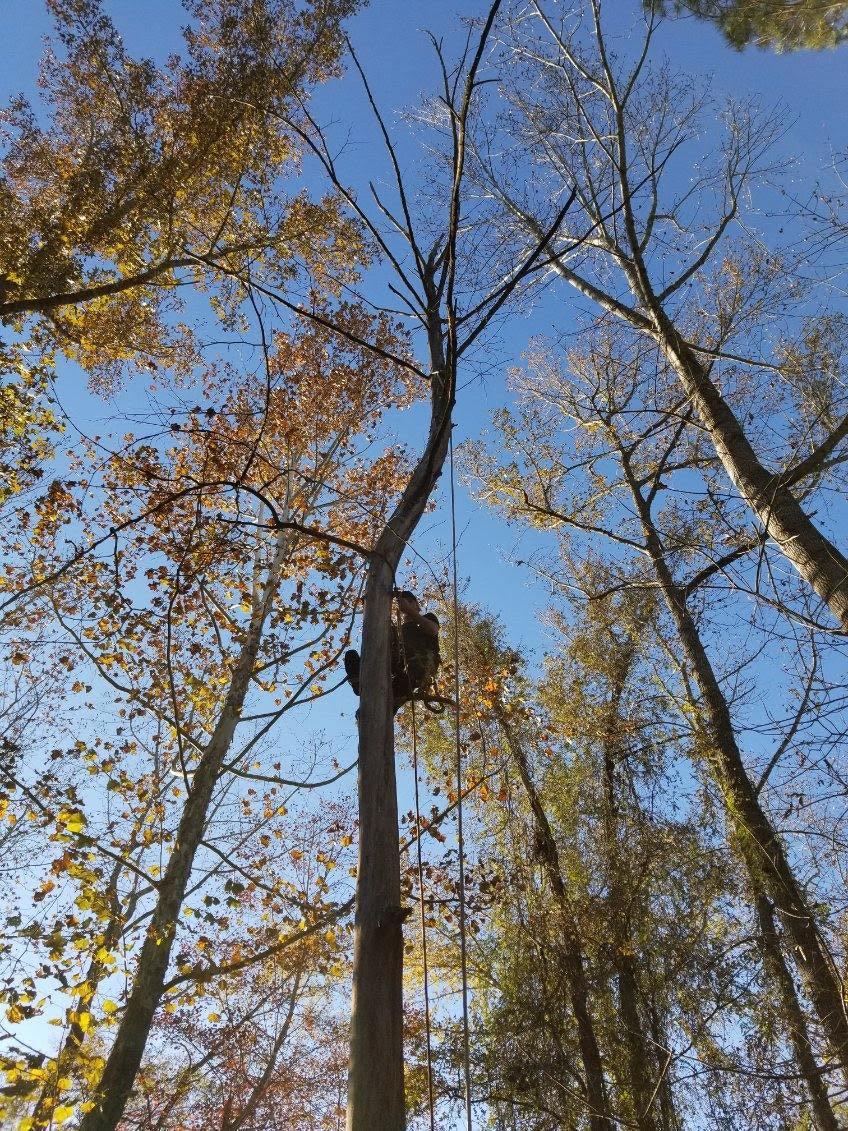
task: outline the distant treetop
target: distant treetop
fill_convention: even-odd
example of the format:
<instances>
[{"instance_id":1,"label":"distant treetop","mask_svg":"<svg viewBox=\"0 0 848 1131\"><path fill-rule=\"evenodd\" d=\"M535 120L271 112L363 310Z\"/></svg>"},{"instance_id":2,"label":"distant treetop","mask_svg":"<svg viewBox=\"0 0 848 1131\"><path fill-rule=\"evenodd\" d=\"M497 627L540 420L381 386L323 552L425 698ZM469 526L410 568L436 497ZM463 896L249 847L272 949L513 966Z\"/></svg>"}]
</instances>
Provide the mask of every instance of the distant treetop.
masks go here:
<instances>
[{"instance_id":1,"label":"distant treetop","mask_svg":"<svg viewBox=\"0 0 848 1131\"><path fill-rule=\"evenodd\" d=\"M687 12L716 24L733 47L740 50L751 45L782 52L806 49L818 50L837 46L848 39L848 3L843 0L647 0L656 10L678 14Z\"/></svg>"}]
</instances>

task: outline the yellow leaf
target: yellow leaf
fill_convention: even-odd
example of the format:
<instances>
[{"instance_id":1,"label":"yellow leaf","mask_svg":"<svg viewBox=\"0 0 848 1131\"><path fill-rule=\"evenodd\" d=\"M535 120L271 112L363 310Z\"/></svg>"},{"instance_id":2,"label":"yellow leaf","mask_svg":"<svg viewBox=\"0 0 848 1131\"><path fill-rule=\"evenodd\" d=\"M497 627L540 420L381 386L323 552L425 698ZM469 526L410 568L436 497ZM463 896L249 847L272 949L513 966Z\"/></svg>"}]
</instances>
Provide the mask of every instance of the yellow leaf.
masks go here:
<instances>
[{"instance_id":1,"label":"yellow leaf","mask_svg":"<svg viewBox=\"0 0 848 1131\"><path fill-rule=\"evenodd\" d=\"M83 815L76 811L63 809L59 813L57 819L70 833L77 833L81 832L85 825L85 819Z\"/></svg>"},{"instance_id":2,"label":"yellow leaf","mask_svg":"<svg viewBox=\"0 0 848 1131\"><path fill-rule=\"evenodd\" d=\"M102 1006L104 1013L108 1014L112 1014L116 1012L118 1008L117 1004L113 1001L108 999L104 1001Z\"/></svg>"},{"instance_id":3,"label":"yellow leaf","mask_svg":"<svg viewBox=\"0 0 848 1131\"><path fill-rule=\"evenodd\" d=\"M208 1020L213 1023L216 1023L220 1021L220 1015L215 1012L210 1012L208 1015Z\"/></svg>"},{"instance_id":4,"label":"yellow leaf","mask_svg":"<svg viewBox=\"0 0 848 1131\"><path fill-rule=\"evenodd\" d=\"M90 1026L91 1016L89 1012L80 1012L77 1019L80 1028L83 1032L87 1032Z\"/></svg>"},{"instance_id":5,"label":"yellow leaf","mask_svg":"<svg viewBox=\"0 0 848 1131\"><path fill-rule=\"evenodd\" d=\"M53 1111L52 1116L54 1123L62 1123L71 1117L74 1111L73 1107L62 1105L63 1106L57 1106Z\"/></svg>"}]
</instances>

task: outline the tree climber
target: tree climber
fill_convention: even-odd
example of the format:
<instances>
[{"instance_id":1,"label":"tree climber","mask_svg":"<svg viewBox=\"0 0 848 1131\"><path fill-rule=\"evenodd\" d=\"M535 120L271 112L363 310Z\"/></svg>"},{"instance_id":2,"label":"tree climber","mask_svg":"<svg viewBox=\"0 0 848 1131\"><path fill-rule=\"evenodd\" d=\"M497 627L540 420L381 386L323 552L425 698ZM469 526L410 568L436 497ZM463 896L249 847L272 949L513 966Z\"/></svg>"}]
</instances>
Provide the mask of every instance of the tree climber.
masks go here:
<instances>
[{"instance_id":1,"label":"tree climber","mask_svg":"<svg viewBox=\"0 0 848 1131\"><path fill-rule=\"evenodd\" d=\"M439 643L439 621L433 613L422 614L418 600L411 591L395 591L395 597L402 622L399 634L393 624L391 642L391 663L393 706L394 713L413 697L428 698L440 662ZM356 695L360 695L360 653L351 649L344 654L344 663L347 679Z\"/></svg>"}]
</instances>

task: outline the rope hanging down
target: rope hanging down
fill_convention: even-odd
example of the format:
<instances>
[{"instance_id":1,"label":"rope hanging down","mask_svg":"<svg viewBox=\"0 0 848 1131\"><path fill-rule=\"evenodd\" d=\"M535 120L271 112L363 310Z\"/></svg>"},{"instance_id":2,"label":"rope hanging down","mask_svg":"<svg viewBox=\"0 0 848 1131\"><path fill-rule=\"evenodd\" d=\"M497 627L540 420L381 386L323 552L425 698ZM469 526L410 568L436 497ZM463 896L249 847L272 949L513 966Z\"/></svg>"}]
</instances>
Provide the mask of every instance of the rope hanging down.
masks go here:
<instances>
[{"instance_id":1,"label":"rope hanging down","mask_svg":"<svg viewBox=\"0 0 848 1131\"><path fill-rule=\"evenodd\" d=\"M422 836L419 793L417 740L417 724L414 698L411 702L412 720L412 741L417 857L417 867L419 891L420 926L422 954L427 1069L430 1131L435 1131L435 1104L433 1082L428 961L426 930L426 918L421 840Z\"/></svg>"},{"instance_id":2,"label":"rope hanging down","mask_svg":"<svg viewBox=\"0 0 848 1131\"><path fill-rule=\"evenodd\" d=\"M464 791L460 725L459 632L457 546L453 442L451 433L449 445L451 516L453 629L454 643L454 687L453 706L454 710L457 832L459 871L459 917L462 1002L463 1063L466 1119L467 1131L472 1131L468 989L466 929L463 805ZM417 739L417 723L414 697L411 701L412 717L412 745L416 823L417 827L417 860L424 994L430 1131L435 1131L435 1101L433 1083L429 989L429 979L421 840L421 826L419 794ZM425 701L425 706L432 711L430 704Z\"/></svg>"},{"instance_id":3,"label":"rope hanging down","mask_svg":"<svg viewBox=\"0 0 848 1131\"><path fill-rule=\"evenodd\" d=\"M462 1003L464 1085L467 1131L472 1131L472 1116L470 1070L468 988L466 930L464 835L463 826L463 765L460 728L459 626L457 564L457 536L453 436L451 430L449 442L451 521L452 577L454 659L454 710L457 810L457 831L459 874L459 912Z\"/></svg>"}]
</instances>

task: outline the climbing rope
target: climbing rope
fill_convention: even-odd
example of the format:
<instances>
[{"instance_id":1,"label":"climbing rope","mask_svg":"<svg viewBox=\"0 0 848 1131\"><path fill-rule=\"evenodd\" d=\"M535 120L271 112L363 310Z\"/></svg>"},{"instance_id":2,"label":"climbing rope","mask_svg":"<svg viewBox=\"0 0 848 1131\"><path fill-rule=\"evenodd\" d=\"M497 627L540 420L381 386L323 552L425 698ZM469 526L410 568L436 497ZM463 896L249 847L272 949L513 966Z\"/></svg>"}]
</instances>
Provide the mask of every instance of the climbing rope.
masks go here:
<instances>
[{"instance_id":1,"label":"climbing rope","mask_svg":"<svg viewBox=\"0 0 848 1131\"><path fill-rule=\"evenodd\" d=\"M416 712L414 698L411 702L412 720L412 744L417 856L417 867L419 891L420 927L421 936L427 1068L430 1131L435 1131L435 1105L433 1081L429 988L429 974L426 929L426 919L421 839L422 835L419 794Z\"/></svg>"},{"instance_id":2,"label":"climbing rope","mask_svg":"<svg viewBox=\"0 0 848 1131\"><path fill-rule=\"evenodd\" d=\"M456 513L453 440L451 435L449 441L449 454L451 515L454 692L452 705L454 710L457 833L459 884L458 896L462 1003L463 1071L467 1131L472 1131L472 1108L471 1097L466 905L465 900L465 865L463 811L464 788L460 722L459 621ZM435 1102L433 1080L428 959L421 836L416 712L414 695L410 699L412 714L411 720L418 879L424 998L430 1131L435 1131ZM446 704L439 699L423 698L425 708L435 714L442 713ZM403 649L402 634L398 632L401 650Z\"/></svg>"},{"instance_id":3,"label":"climbing rope","mask_svg":"<svg viewBox=\"0 0 848 1131\"><path fill-rule=\"evenodd\" d=\"M463 1058L465 1100L467 1131L472 1131L468 988L466 929L464 832L463 827L463 765L460 726L459 625L456 507L453 438L451 430L449 441L449 454L451 518L452 578L454 664L454 709L457 810L457 832L459 875L459 912L462 1003Z\"/></svg>"},{"instance_id":4,"label":"climbing rope","mask_svg":"<svg viewBox=\"0 0 848 1131\"><path fill-rule=\"evenodd\" d=\"M426 919L422 849L422 827L420 805L417 735L416 701L414 689L409 701L412 715L411 726L413 775L414 779L414 798L416 829L417 872L419 893L420 931L421 937L427 1072L428 1098L430 1131L435 1131L435 1103L432 1061L432 1042L429 985L429 970L426 928ZM407 658L405 650L401 619L399 613L395 630L402 667L408 671ZM426 709L433 710L425 698L424 705ZM432 713L439 713L445 709L442 705L439 710Z\"/></svg>"}]
</instances>

